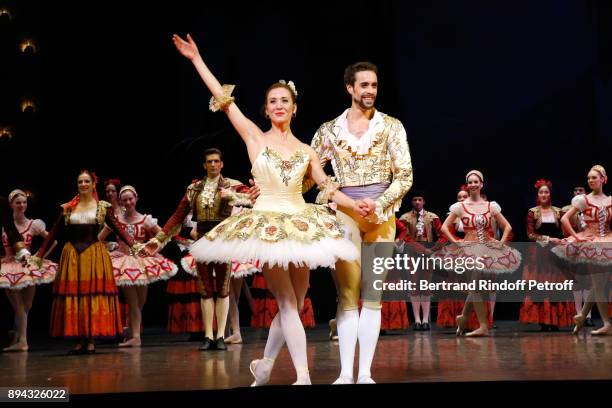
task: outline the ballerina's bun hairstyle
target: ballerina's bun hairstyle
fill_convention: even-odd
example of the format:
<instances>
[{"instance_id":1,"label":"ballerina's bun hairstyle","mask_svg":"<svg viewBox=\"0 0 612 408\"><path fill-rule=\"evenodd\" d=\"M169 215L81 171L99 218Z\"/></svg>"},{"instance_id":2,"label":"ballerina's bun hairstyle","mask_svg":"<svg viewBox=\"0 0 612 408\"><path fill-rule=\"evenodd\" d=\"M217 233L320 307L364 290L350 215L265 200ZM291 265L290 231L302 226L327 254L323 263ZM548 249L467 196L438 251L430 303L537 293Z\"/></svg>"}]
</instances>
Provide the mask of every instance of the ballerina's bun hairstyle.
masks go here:
<instances>
[{"instance_id":1,"label":"ballerina's bun hairstyle","mask_svg":"<svg viewBox=\"0 0 612 408\"><path fill-rule=\"evenodd\" d=\"M11 192L8 197L8 202L11 203L12 203L17 197L22 196L26 197L26 199L28 198L28 194L22 190L20 189L16 189L12 191Z\"/></svg>"},{"instance_id":2,"label":"ballerina's bun hairstyle","mask_svg":"<svg viewBox=\"0 0 612 408\"><path fill-rule=\"evenodd\" d=\"M591 171L595 171L599 173L603 178L604 179L603 184L607 184L607 182L608 180L606 171L604 167L600 165L594 165L591 169Z\"/></svg>"}]
</instances>

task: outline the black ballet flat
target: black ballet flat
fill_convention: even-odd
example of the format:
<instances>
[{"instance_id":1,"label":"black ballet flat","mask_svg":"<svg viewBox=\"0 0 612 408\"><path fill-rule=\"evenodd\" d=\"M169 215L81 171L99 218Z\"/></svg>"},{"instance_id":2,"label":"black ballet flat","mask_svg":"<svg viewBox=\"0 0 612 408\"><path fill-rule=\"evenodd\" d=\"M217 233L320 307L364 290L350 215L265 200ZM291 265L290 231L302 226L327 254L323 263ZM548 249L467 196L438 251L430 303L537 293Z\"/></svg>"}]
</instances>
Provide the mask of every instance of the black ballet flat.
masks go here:
<instances>
[{"instance_id":1,"label":"black ballet flat","mask_svg":"<svg viewBox=\"0 0 612 408\"><path fill-rule=\"evenodd\" d=\"M430 331L430 325L427 321L426 323L422 323L421 328L422 331Z\"/></svg>"},{"instance_id":2,"label":"black ballet flat","mask_svg":"<svg viewBox=\"0 0 612 408\"><path fill-rule=\"evenodd\" d=\"M413 330L416 331L421 331L423 330L423 326L422 323L414 323L413 326Z\"/></svg>"},{"instance_id":3,"label":"black ballet flat","mask_svg":"<svg viewBox=\"0 0 612 408\"><path fill-rule=\"evenodd\" d=\"M226 345L223 337L219 337L221 338L217 338L215 344L215 349L218 350L227 350L227 346Z\"/></svg>"},{"instance_id":4,"label":"black ballet flat","mask_svg":"<svg viewBox=\"0 0 612 408\"><path fill-rule=\"evenodd\" d=\"M212 339L205 337L203 342L201 346L199 348L200 351L207 351L216 349L214 347L215 345Z\"/></svg>"}]
</instances>

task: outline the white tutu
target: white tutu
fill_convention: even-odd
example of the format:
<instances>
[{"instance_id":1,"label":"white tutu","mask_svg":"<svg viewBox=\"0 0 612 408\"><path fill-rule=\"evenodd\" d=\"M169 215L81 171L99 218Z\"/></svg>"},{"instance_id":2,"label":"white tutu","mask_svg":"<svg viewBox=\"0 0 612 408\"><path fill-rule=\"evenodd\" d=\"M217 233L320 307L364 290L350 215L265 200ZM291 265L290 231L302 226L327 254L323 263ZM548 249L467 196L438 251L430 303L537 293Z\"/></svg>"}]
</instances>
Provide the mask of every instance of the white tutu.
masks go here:
<instances>
[{"instance_id":1,"label":"white tutu","mask_svg":"<svg viewBox=\"0 0 612 408\"><path fill-rule=\"evenodd\" d=\"M343 239L327 238L311 243L305 243L288 240L273 243L252 239L243 241L237 240L228 241L220 239L212 241L203 238L195 243L191 248L191 253L200 262L230 262L234 260L242 263L246 263L253 259L259 260L261 266L267 262L270 266L277 265L287 268L290 263L299 266L306 266L312 269L319 267L335 268L335 263L339 260L351 261L357 259L359 255L357 249L350 241Z\"/></svg>"},{"instance_id":2,"label":"white tutu","mask_svg":"<svg viewBox=\"0 0 612 408\"><path fill-rule=\"evenodd\" d=\"M198 262L206 262L229 263L233 261L247 263L257 259L262 267L266 264L270 266L278 265L286 269L291 264L310 268L325 267L333 268L338 260L352 261L358 258L359 252L353 243L345 237L335 216L329 209L319 205L305 204L302 193L302 183L311 159L306 149L298 149L287 160L270 147L265 147L253 162L252 173L262 192L252 210L245 210L226 219L216 226L203 237L191 246L190 252Z\"/></svg>"}]
</instances>

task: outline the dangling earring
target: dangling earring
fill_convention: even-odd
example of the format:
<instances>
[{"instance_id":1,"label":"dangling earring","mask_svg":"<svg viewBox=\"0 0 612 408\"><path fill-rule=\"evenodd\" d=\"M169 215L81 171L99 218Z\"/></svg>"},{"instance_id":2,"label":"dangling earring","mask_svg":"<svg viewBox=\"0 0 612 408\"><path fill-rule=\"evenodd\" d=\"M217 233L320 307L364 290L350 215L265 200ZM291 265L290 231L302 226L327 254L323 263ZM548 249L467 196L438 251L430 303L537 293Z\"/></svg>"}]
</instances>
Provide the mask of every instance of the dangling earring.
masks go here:
<instances>
[{"instance_id":1,"label":"dangling earring","mask_svg":"<svg viewBox=\"0 0 612 408\"><path fill-rule=\"evenodd\" d=\"M270 119L270 117L266 112L264 115L266 119Z\"/></svg>"},{"instance_id":2,"label":"dangling earring","mask_svg":"<svg viewBox=\"0 0 612 408\"><path fill-rule=\"evenodd\" d=\"M293 112L292 116L295 118L296 116L296 112Z\"/></svg>"}]
</instances>

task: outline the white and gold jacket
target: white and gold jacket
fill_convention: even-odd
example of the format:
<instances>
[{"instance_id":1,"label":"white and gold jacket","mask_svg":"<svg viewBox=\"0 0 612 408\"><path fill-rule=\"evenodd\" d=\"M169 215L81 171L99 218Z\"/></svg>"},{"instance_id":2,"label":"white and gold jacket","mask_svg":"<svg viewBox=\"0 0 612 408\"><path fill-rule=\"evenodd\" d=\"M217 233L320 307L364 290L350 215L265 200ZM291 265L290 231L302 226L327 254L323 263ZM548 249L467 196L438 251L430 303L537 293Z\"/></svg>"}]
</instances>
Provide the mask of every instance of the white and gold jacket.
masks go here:
<instances>
[{"instance_id":1,"label":"white and gold jacket","mask_svg":"<svg viewBox=\"0 0 612 408\"><path fill-rule=\"evenodd\" d=\"M405 129L399 120L376 110L370 122L368 131L361 137L357 138L348 132L347 116L348 110L332 121L322 124L315 134L311 144L321 161L322 166L331 161L337 182L343 187L365 186L380 183L390 183L381 196L374 200L376 204L374 222L381 223L385 221L400 208L402 199L412 186L413 180L413 174L410 154Z\"/></svg>"}]
</instances>

